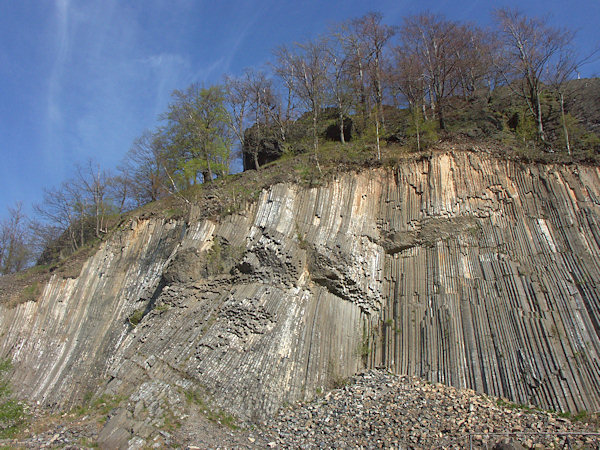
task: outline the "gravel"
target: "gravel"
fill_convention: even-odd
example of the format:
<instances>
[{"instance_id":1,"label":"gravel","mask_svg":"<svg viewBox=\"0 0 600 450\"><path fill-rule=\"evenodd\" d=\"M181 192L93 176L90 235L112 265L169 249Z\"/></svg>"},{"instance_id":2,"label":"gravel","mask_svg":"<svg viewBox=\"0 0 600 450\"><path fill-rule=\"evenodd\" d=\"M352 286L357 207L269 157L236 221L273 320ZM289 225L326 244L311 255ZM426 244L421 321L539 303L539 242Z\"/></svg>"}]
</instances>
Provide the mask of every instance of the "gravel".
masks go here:
<instances>
[{"instance_id":1,"label":"gravel","mask_svg":"<svg viewBox=\"0 0 600 450\"><path fill-rule=\"evenodd\" d=\"M265 438L281 447L318 448L457 448L506 446L501 448L534 448L563 447L567 438L573 446L600 447L600 435L568 435L563 433L587 433L599 431L591 425L572 422L553 413L519 408L505 401L479 394L471 390L460 390L440 384L431 384L418 378L392 375L379 369L356 375L346 387L330 392L310 403L295 405L282 411L267 424Z\"/></svg>"}]
</instances>

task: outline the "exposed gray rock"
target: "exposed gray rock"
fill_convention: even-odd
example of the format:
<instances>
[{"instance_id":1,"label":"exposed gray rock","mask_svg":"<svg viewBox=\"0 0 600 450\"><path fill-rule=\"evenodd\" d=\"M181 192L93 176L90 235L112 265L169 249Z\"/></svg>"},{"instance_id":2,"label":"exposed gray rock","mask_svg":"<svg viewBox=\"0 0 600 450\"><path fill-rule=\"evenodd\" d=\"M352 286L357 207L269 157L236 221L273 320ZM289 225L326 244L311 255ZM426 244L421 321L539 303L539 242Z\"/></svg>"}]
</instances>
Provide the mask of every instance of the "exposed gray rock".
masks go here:
<instances>
[{"instance_id":1,"label":"exposed gray rock","mask_svg":"<svg viewBox=\"0 0 600 450\"><path fill-rule=\"evenodd\" d=\"M20 395L53 409L63 409L80 402L87 392L122 396L126 417L137 424L135 404L127 404L145 382L163 383L174 391L201 388L220 407L243 421L261 421L286 403L314 398L317 392L362 369L383 366L392 371L556 410L600 410L600 324L600 173L598 167L525 165L467 153L442 153L395 168L343 174L324 185L308 189L284 183L263 191L258 202L241 213L213 221L190 218L186 221L137 220L111 238L85 264L78 279L51 279L38 302L27 302L10 309L0 305L0 356L11 356L15 365L13 381ZM104 431L106 442L122 442L137 438L131 426ZM140 308L146 312L135 328L126 318Z\"/></svg>"},{"instance_id":2,"label":"exposed gray rock","mask_svg":"<svg viewBox=\"0 0 600 450\"><path fill-rule=\"evenodd\" d=\"M174 257L166 268L163 273L163 279L166 284L181 283L187 283L197 281L208 276L207 267L206 256L201 254L197 248L186 248L177 252Z\"/></svg>"}]
</instances>

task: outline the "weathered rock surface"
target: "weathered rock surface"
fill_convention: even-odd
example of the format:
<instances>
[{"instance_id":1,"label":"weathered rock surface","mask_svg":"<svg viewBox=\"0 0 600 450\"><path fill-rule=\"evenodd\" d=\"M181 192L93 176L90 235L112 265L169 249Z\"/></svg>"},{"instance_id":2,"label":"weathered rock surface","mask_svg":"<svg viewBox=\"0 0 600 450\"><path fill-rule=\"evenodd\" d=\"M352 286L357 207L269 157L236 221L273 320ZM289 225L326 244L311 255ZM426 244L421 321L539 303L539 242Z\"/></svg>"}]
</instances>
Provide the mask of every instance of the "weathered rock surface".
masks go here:
<instances>
[{"instance_id":1,"label":"weathered rock surface","mask_svg":"<svg viewBox=\"0 0 600 450\"><path fill-rule=\"evenodd\" d=\"M0 355L11 355L16 368L13 381L22 396L50 407L63 408L76 404L88 393L124 396L123 408L112 415L102 433L117 446L160 426L160 419L139 420L133 399L154 391L164 411L190 391L200 389L217 406L245 421L261 420L287 402L313 398L316 392L366 367L384 366L395 372L504 397L554 410L600 410L600 289L600 170L592 167L527 166L469 153L442 153L395 168L344 174L322 186L309 189L287 184L273 185L249 210L214 221L191 219L186 221L138 220L112 238L86 263L78 279L51 279L39 300L8 308L0 306ZM128 319L138 309L144 316L135 328Z\"/></svg>"}]
</instances>

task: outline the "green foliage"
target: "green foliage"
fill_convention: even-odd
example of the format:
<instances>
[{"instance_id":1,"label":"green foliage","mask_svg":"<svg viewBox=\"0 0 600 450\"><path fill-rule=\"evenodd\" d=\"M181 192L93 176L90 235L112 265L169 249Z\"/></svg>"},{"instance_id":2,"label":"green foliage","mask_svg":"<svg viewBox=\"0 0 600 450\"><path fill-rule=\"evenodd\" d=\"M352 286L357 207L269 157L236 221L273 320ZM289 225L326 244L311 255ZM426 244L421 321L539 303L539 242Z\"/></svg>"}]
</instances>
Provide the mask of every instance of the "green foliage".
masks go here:
<instances>
[{"instance_id":1,"label":"green foliage","mask_svg":"<svg viewBox=\"0 0 600 450\"><path fill-rule=\"evenodd\" d=\"M223 257L222 255L223 251L223 247L219 239L215 239L212 246L207 253L207 271L209 275L215 275L223 272Z\"/></svg>"},{"instance_id":2,"label":"green foliage","mask_svg":"<svg viewBox=\"0 0 600 450\"><path fill-rule=\"evenodd\" d=\"M189 389L183 392L186 400L189 405L194 405L199 408L200 412L211 422L222 425L233 430L237 430L240 428L236 423L237 421L235 417L213 406L210 401L205 398L199 390L193 389Z\"/></svg>"},{"instance_id":3,"label":"green foliage","mask_svg":"<svg viewBox=\"0 0 600 450\"><path fill-rule=\"evenodd\" d=\"M103 416L107 415L126 398L122 396L116 396L104 394L94 399L92 391L88 391L85 395L80 405L74 407L70 413L80 416L95 414Z\"/></svg>"},{"instance_id":4,"label":"green foliage","mask_svg":"<svg viewBox=\"0 0 600 450\"><path fill-rule=\"evenodd\" d=\"M206 261L206 272L207 276L214 276L228 272L243 255L245 251L245 247L231 246L225 240L219 237L215 237L213 244L207 252Z\"/></svg>"},{"instance_id":5,"label":"green foliage","mask_svg":"<svg viewBox=\"0 0 600 450\"><path fill-rule=\"evenodd\" d=\"M84 437L83 437L78 440L79 447L84 448L99 448L99 444L96 442L88 438Z\"/></svg>"},{"instance_id":6,"label":"green foliage","mask_svg":"<svg viewBox=\"0 0 600 450\"><path fill-rule=\"evenodd\" d=\"M115 408L124 400L124 396L116 396L105 394L91 401L92 409L103 415L107 415Z\"/></svg>"},{"instance_id":7,"label":"green foliage","mask_svg":"<svg viewBox=\"0 0 600 450\"><path fill-rule=\"evenodd\" d=\"M558 416L564 418L568 419L573 422L584 422L591 425L596 428L600 426L600 417L598 413L590 413L585 410L581 410L574 414L569 411L566 411L557 413Z\"/></svg>"},{"instance_id":8,"label":"green foliage","mask_svg":"<svg viewBox=\"0 0 600 450\"><path fill-rule=\"evenodd\" d=\"M438 130L438 122L434 120L425 120L421 111L414 108L407 116L406 121L406 127L407 143L412 150L425 150L431 147L438 139L437 128Z\"/></svg>"},{"instance_id":9,"label":"green foliage","mask_svg":"<svg viewBox=\"0 0 600 450\"><path fill-rule=\"evenodd\" d=\"M41 291L39 283L35 280L33 283L23 289L20 300L24 302L31 301L36 301Z\"/></svg>"},{"instance_id":10,"label":"green foliage","mask_svg":"<svg viewBox=\"0 0 600 450\"><path fill-rule=\"evenodd\" d=\"M162 429L168 431L173 431L178 429L182 427L182 422L176 417L172 411L168 410L163 413L163 422Z\"/></svg>"},{"instance_id":11,"label":"green foliage","mask_svg":"<svg viewBox=\"0 0 600 450\"><path fill-rule=\"evenodd\" d=\"M301 233L299 228L297 224L296 225L296 236L298 243L299 248L300 248L304 250L308 250L310 246L309 245L308 241L306 239L305 235Z\"/></svg>"},{"instance_id":12,"label":"green foliage","mask_svg":"<svg viewBox=\"0 0 600 450\"><path fill-rule=\"evenodd\" d=\"M131 326L136 327L142 319L144 315L145 311L145 308L141 308L136 310L129 316L128 321L129 322Z\"/></svg>"},{"instance_id":13,"label":"green foliage","mask_svg":"<svg viewBox=\"0 0 600 450\"><path fill-rule=\"evenodd\" d=\"M231 201L224 210L225 213L230 214L243 210L248 202L253 202L258 200L261 190L257 188L246 185L248 184L237 182L230 182L227 187L227 199Z\"/></svg>"},{"instance_id":14,"label":"green foliage","mask_svg":"<svg viewBox=\"0 0 600 450\"><path fill-rule=\"evenodd\" d=\"M592 132L588 132L583 134L578 142L576 140L576 145L578 145L582 152L589 156L596 155L600 154L600 137L596 134Z\"/></svg>"},{"instance_id":15,"label":"green foliage","mask_svg":"<svg viewBox=\"0 0 600 450\"><path fill-rule=\"evenodd\" d=\"M523 411L527 413L532 413L542 411L540 408L533 407L529 405L523 404L518 404L499 397L496 401L497 406L509 409L517 409Z\"/></svg>"},{"instance_id":16,"label":"green foliage","mask_svg":"<svg viewBox=\"0 0 600 450\"><path fill-rule=\"evenodd\" d=\"M176 162L175 175L184 188L197 182L201 179L205 182L211 181L213 176L221 176L226 174L228 170L232 138L230 134L230 117L225 106L225 94L222 86L218 85L205 88L197 84L193 84L183 91L176 90L173 94L174 102L169 105L169 110L165 116L167 123L165 133L168 144L169 152Z\"/></svg>"},{"instance_id":17,"label":"green foliage","mask_svg":"<svg viewBox=\"0 0 600 450\"><path fill-rule=\"evenodd\" d=\"M0 438L7 438L13 436L20 428L25 423L26 417L25 411L23 405L14 399L11 395L11 388L7 376L7 372L11 369L12 365L9 359L0 359Z\"/></svg>"},{"instance_id":18,"label":"green foliage","mask_svg":"<svg viewBox=\"0 0 600 450\"><path fill-rule=\"evenodd\" d=\"M585 129L577 119L568 112L565 116L565 124L569 135L570 145L573 153L585 157L590 157L599 152L600 152L600 138L595 133L586 131ZM558 135L561 148L565 148L565 139L563 127L560 127Z\"/></svg>"},{"instance_id":19,"label":"green foliage","mask_svg":"<svg viewBox=\"0 0 600 450\"><path fill-rule=\"evenodd\" d=\"M370 341L368 333L365 326L363 326L362 340L359 344L357 353L361 358L365 367L367 367L368 357L371 352Z\"/></svg>"},{"instance_id":20,"label":"green foliage","mask_svg":"<svg viewBox=\"0 0 600 450\"><path fill-rule=\"evenodd\" d=\"M527 146L531 143L536 141L537 137L537 133L536 124L534 118L523 109L518 113L518 122L515 131L515 133L518 139L523 142L524 145Z\"/></svg>"}]
</instances>

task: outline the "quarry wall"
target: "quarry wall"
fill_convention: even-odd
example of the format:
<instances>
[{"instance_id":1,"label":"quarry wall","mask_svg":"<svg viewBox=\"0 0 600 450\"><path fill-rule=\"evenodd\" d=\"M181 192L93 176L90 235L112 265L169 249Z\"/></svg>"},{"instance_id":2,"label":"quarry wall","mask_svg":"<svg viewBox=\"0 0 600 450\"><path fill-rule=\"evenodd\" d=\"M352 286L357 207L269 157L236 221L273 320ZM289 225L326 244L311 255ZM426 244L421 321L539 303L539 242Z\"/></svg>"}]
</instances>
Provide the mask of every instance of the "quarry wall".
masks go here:
<instances>
[{"instance_id":1,"label":"quarry wall","mask_svg":"<svg viewBox=\"0 0 600 450\"><path fill-rule=\"evenodd\" d=\"M8 308L0 305L0 355L12 357L15 368L13 383L21 395L50 407L65 408L81 401L86 395L106 393L129 399L107 434L125 433L122 424L140 417L140 405L176 405L178 396L190 391L200 391L225 410L245 420L259 420L288 402L310 398L366 367L387 367L392 371L504 397L550 410L600 410L600 169L582 166L527 165L474 153L448 152L386 168L339 174L335 179L313 188L281 183L263 191L258 202L238 213L212 220L198 220L200 206L195 206L187 220L135 219L109 238L85 264L78 279L51 278L39 300Z\"/></svg>"}]
</instances>

